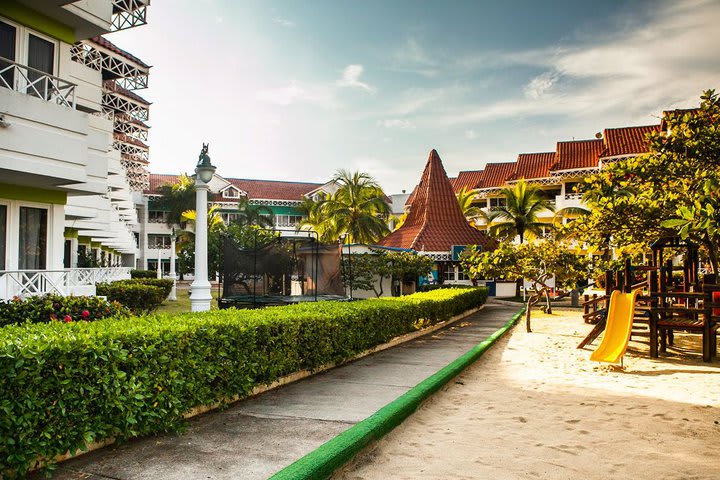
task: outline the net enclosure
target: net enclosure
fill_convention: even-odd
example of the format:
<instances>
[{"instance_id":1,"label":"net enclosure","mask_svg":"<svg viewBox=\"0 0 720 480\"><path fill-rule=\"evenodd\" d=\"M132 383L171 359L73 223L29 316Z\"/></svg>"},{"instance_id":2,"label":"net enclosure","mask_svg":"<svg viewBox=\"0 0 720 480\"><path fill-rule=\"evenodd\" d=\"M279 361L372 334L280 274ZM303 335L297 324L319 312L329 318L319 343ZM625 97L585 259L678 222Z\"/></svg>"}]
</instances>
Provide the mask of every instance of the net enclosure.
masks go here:
<instances>
[{"instance_id":1,"label":"net enclosure","mask_svg":"<svg viewBox=\"0 0 720 480\"><path fill-rule=\"evenodd\" d=\"M313 231L273 230L258 229L249 245L241 246L229 236L223 238L223 249L222 294L219 301L220 308L256 308L265 306L324 300L346 300L341 274L341 252L339 244L321 244L318 240L317 233Z\"/></svg>"}]
</instances>

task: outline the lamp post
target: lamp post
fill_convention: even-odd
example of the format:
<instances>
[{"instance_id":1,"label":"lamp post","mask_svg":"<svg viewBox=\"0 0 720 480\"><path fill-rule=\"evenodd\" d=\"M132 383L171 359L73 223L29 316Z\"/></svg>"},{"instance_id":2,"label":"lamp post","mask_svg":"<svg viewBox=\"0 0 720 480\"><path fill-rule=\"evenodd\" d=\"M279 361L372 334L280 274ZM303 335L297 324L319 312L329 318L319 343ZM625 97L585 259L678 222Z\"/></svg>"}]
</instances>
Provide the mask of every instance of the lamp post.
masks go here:
<instances>
[{"instance_id":1,"label":"lamp post","mask_svg":"<svg viewBox=\"0 0 720 480\"><path fill-rule=\"evenodd\" d=\"M208 153L208 144L204 144L195 169L196 205L195 240L195 259L194 280L191 286L191 311L196 312L210 310L211 300L211 286L208 280L208 253L207 242L208 238L207 213L207 200L208 184L211 180L216 169L211 163Z\"/></svg>"},{"instance_id":2,"label":"lamp post","mask_svg":"<svg viewBox=\"0 0 720 480\"><path fill-rule=\"evenodd\" d=\"M156 278L161 280L162 276L161 266L162 254L162 248L160 245L158 248L158 256L156 272Z\"/></svg>"},{"instance_id":3,"label":"lamp post","mask_svg":"<svg viewBox=\"0 0 720 480\"><path fill-rule=\"evenodd\" d=\"M348 242L348 271L349 283L348 281L349 289L349 296L350 300L353 300L353 288L352 265L352 261L351 259L352 257L349 240ZM341 233L340 238L342 243L341 248L341 254L342 252L342 247L345 243L346 239L349 239L349 235L346 233Z\"/></svg>"},{"instance_id":4,"label":"lamp post","mask_svg":"<svg viewBox=\"0 0 720 480\"><path fill-rule=\"evenodd\" d=\"M177 278L176 271L176 236L175 229L173 226L171 233L171 245L170 268L169 277L173 282L169 298L172 302L177 300L176 291L176 282Z\"/></svg>"}]
</instances>

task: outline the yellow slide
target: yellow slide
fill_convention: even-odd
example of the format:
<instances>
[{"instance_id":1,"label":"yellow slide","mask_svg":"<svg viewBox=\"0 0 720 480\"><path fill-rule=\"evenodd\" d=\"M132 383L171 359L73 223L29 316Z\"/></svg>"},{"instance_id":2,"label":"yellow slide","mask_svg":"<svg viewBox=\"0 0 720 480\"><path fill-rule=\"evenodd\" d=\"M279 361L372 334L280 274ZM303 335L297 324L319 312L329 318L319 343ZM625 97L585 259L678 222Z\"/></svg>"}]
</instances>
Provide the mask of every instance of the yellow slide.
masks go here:
<instances>
[{"instance_id":1,"label":"yellow slide","mask_svg":"<svg viewBox=\"0 0 720 480\"><path fill-rule=\"evenodd\" d=\"M627 348L631 333L634 315L635 305L635 301L640 289L628 293L624 293L618 290L612 292L609 305L604 336L598 348L591 354L590 359L594 361L613 363L617 363L624 354Z\"/></svg>"}]
</instances>

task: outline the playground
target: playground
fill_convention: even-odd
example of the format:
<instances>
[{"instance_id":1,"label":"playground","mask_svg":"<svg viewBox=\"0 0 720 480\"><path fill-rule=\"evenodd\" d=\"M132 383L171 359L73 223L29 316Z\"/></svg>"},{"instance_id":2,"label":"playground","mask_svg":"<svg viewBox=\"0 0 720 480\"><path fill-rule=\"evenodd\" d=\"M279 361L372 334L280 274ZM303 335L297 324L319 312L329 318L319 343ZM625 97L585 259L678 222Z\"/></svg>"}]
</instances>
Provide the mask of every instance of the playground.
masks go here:
<instances>
[{"instance_id":1,"label":"playground","mask_svg":"<svg viewBox=\"0 0 720 480\"><path fill-rule=\"evenodd\" d=\"M644 479L667 478L715 479L720 477L720 466L713 446L720 436L720 365L716 359L706 364L700 356L702 335L675 332L674 341L658 359L651 359L647 337L635 336L629 343L623 367L588 361L600 341L581 349L575 348L593 327L582 322L582 310L557 308L552 315L534 312L534 330L531 335L517 327L477 362L426 403L409 419L334 478L374 479L391 470L395 478L492 478L505 479L538 478L542 479L575 478L602 479L610 477Z\"/></svg>"}]
</instances>

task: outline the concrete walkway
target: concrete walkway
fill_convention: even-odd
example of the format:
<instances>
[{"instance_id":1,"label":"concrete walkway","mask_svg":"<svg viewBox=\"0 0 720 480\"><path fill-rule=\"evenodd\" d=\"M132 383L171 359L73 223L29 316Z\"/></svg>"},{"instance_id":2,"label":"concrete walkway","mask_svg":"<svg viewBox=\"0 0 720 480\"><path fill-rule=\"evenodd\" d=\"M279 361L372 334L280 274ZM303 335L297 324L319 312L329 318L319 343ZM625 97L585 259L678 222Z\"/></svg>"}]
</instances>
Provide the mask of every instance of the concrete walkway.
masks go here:
<instances>
[{"instance_id":1,"label":"concrete walkway","mask_svg":"<svg viewBox=\"0 0 720 480\"><path fill-rule=\"evenodd\" d=\"M209 413L190 419L186 434L141 438L116 448L110 447L87 454L59 465L55 478L100 480L159 479L193 480L198 479L265 479L355 424L369 416L454 360L504 325L521 308L489 303L483 310L434 333L292 384L287 385L237 403L225 411Z\"/></svg>"}]
</instances>

